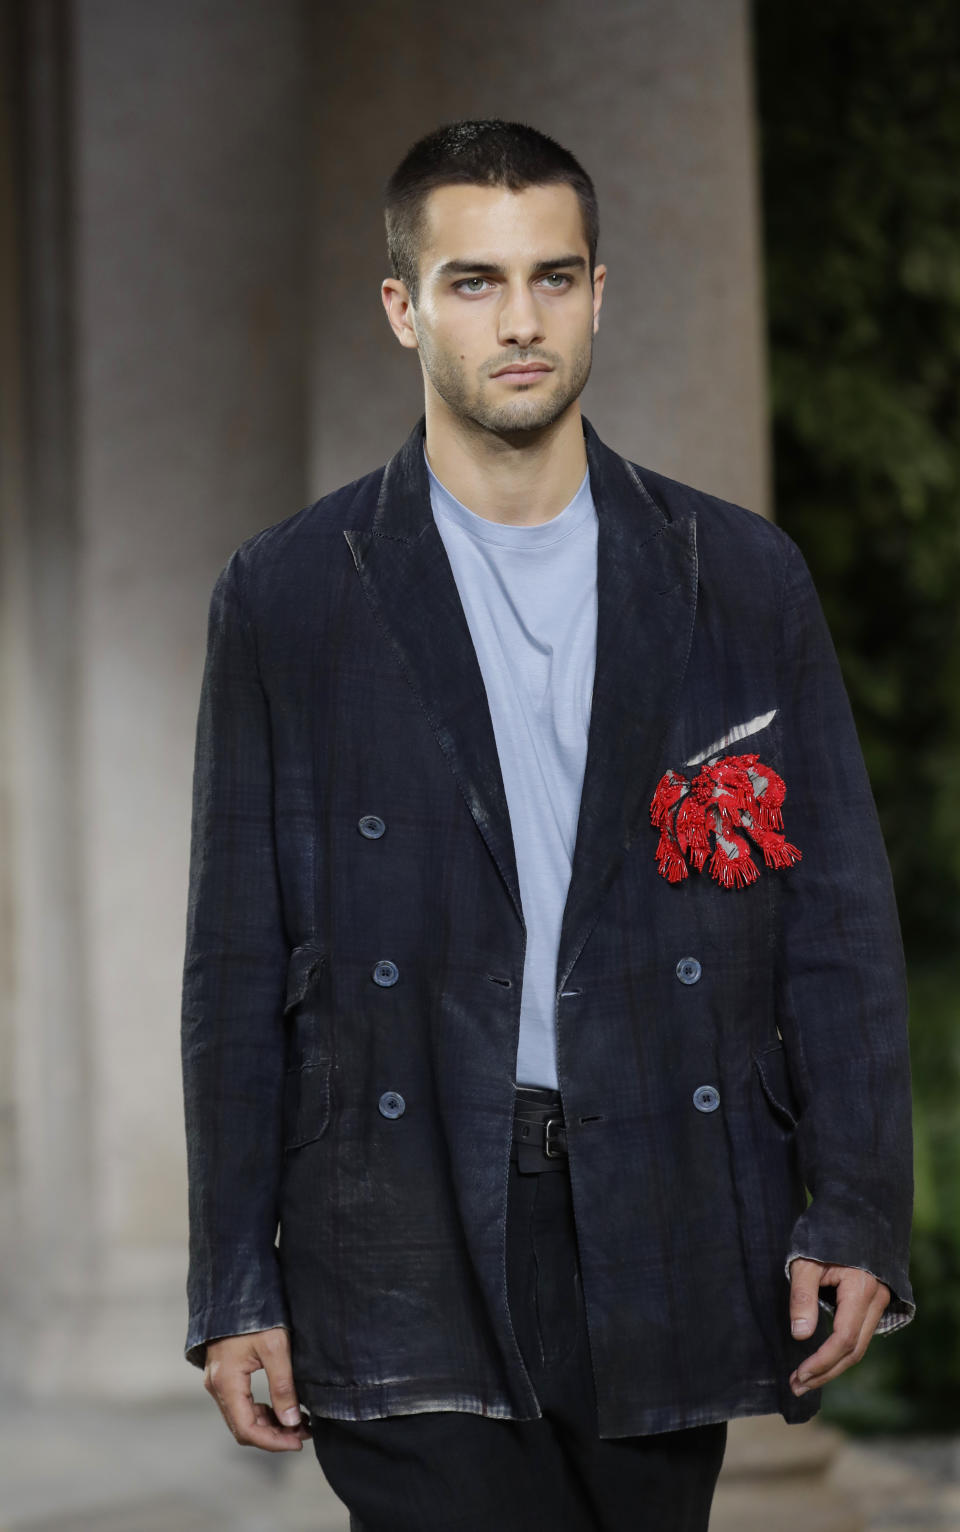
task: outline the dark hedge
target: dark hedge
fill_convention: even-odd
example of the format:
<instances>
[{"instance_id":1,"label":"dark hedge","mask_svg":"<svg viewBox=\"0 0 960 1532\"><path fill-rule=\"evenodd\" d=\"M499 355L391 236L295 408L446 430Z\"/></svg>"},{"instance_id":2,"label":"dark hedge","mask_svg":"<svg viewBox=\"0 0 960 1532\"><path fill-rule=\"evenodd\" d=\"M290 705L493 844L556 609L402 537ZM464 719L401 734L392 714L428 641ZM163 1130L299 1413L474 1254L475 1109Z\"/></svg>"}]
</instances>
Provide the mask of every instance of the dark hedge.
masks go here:
<instances>
[{"instance_id":1,"label":"dark hedge","mask_svg":"<svg viewBox=\"0 0 960 1532\"><path fill-rule=\"evenodd\" d=\"M825 1414L857 1429L945 1429L960 1424L960 618L960 9L953 0L862 0L803 7L756 0L753 17L760 146L777 520L799 543L813 571L838 648L893 866L911 977L911 1041L917 1114L917 1201L913 1261L919 1315L904 1331L874 1341L865 1361L824 1390Z\"/></svg>"}]
</instances>

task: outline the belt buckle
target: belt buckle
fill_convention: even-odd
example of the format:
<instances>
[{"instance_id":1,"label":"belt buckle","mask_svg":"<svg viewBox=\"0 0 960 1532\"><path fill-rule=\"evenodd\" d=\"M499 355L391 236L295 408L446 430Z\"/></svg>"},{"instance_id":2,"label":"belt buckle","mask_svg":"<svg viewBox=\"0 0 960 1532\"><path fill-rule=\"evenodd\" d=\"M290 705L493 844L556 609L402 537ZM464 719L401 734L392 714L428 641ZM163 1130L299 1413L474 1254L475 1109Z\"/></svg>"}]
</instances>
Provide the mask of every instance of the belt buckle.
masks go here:
<instances>
[{"instance_id":1,"label":"belt buckle","mask_svg":"<svg viewBox=\"0 0 960 1532\"><path fill-rule=\"evenodd\" d=\"M563 1151L552 1148L557 1133L563 1126L562 1118L551 1117L544 1123L544 1155L548 1158L563 1158ZM551 1129L556 1130L551 1137Z\"/></svg>"}]
</instances>

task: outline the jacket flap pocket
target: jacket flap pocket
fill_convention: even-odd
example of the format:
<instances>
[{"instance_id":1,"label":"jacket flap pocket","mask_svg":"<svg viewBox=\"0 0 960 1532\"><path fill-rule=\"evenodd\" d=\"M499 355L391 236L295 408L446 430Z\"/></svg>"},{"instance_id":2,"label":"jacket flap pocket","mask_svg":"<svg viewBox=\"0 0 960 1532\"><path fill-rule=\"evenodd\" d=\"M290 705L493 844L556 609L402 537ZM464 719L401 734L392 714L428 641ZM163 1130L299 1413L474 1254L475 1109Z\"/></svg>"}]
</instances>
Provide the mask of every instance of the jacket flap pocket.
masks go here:
<instances>
[{"instance_id":1,"label":"jacket flap pocket","mask_svg":"<svg viewBox=\"0 0 960 1532\"><path fill-rule=\"evenodd\" d=\"M289 1010L304 998L315 974L325 961L326 955L323 949L313 943L306 943L293 948L288 964L284 1012Z\"/></svg>"},{"instance_id":2,"label":"jacket flap pocket","mask_svg":"<svg viewBox=\"0 0 960 1532\"><path fill-rule=\"evenodd\" d=\"M331 1103L331 1061L329 1057L322 1057L297 1069L288 1071L284 1081L283 1106L283 1149L290 1150L311 1143L323 1135L329 1123Z\"/></svg>"},{"instance_id":3,"label":"jacket flap pocket","mask_svg":"<svg viewBox=\"0 0 960 1532\"><path fill-rule=\"evenodd\" d=\"M790 1080L785 1052L781 1043L777 1043L757 1054L753 1058L765 1096L773 1109L792 1129L797 1126L799 1110Z\"/></svg>"}]
</instances>

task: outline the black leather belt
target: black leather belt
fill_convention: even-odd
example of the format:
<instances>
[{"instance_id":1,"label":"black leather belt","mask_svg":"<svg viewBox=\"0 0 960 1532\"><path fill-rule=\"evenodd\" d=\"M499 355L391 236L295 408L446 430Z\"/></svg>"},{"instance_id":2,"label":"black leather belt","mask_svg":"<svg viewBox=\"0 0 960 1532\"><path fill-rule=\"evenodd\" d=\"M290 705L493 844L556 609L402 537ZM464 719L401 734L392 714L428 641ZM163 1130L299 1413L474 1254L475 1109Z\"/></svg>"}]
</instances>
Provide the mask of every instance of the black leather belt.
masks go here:
<instances>
[{"instance_id":1,"label":"black leather belt","mask_svg":"<svg viewBox=\"0 0 960 1532\"><path fill-rule=\"evenodd\" d=\"M560 1093L544 1088L518 1086L517 1091L513 1130L512 1156L523 1172L565 1170L568 1166L567 1143Z\"/></svg>"}]
</instances>

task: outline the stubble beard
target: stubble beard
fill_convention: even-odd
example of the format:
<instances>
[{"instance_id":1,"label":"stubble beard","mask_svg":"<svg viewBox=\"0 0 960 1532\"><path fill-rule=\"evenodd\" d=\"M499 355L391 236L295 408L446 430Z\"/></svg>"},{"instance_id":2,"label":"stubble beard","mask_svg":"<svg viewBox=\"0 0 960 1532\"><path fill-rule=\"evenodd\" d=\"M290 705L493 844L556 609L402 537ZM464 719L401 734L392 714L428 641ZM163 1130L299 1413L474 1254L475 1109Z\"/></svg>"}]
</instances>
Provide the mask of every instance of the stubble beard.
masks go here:
<instances>
[{"instance_id":1,"label":"stubble beard","mask_svg":"<svg viewBox=\"0 0 960 1532\"><path fill-rule=\"evenodd\" d=\"M418 337L421 364L434 389L451 411L464 425L508 437L543 431L555 422L581 394L589 377L592 363L592 334L573 354L566 375L559 367L548 377L555 381L552 387L535 384L528 389L511 386L508 398L504 386L485 378L476 382L470 379L456 356L434 345L431 337L420 333ZM494 401L493 390L504 390L504 396Z\"/></svg>"}]
</instances>

